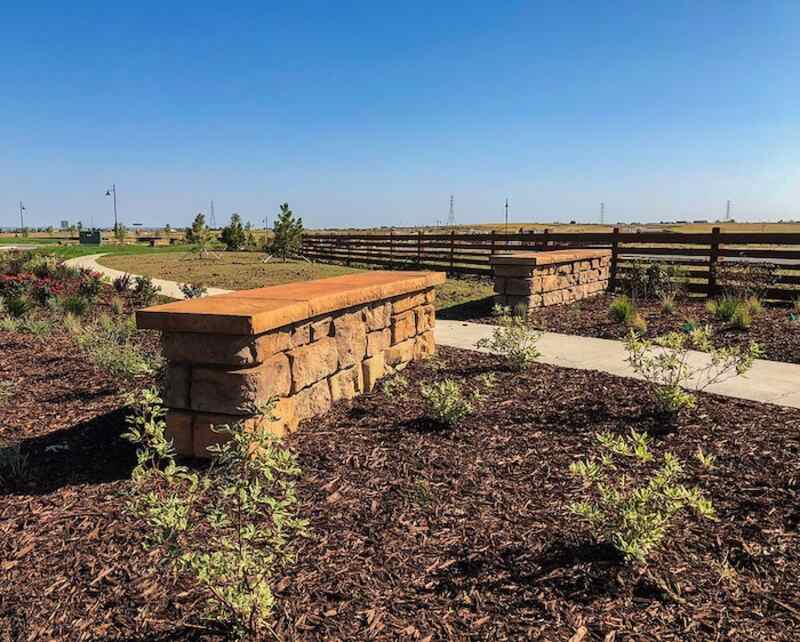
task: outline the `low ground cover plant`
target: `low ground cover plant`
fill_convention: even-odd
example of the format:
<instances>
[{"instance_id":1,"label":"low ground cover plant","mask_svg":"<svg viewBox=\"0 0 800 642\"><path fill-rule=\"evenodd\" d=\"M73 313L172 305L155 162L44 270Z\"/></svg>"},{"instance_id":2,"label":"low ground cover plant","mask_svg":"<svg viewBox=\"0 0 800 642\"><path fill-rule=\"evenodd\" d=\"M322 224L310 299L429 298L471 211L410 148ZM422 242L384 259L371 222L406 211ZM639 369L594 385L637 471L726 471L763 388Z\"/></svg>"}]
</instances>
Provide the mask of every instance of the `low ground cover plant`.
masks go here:
<instances>
[{"instance_id":1,"label":"low ground cover plant","mask_svg":"<svg viewBox=\"0 0 800 642\"><path fill-rule=\"evenodd\" d=\"M570 465L570 474L584 483L584 490L591 493L591 498L570 503L569 510L588 524L598 541L612 544L628 562L645 563L650 555L665 539L682 511L689 509L704 518L715 519L713 504L696 488L684 486L681 481L684 476L684 463L667 451L659 458L652 452L651 439L645 434L633 430L626 436L603 433L596 436L600 452L596 455Z\"/></svg>"},{"instance_id":2,"label":"low ground cover plant","mask_svg":"<svg viewBox=\"0 0 800 642\"><path fill-rule=\"evenodd\" d=\"M476 343L476 347L489 350L501 355L512 369L521 370L530 367L541 354L537 348L537 343L542 333L534 328L525 318L514 315L510 315L503 309L499 307L498 322L494 329L491 337L481 339Z\"/></svg>"},{"instance_id":3,"label":"low ground cover plant","mask_svg":"<svg viewBox=\"0 0 800 642\"><path fill-rule=\"evenodd\" d=\"M137 465L133 472L134 489L127 509L147 525L148 546L160 549L164 565L191 577L205 595L205 615L213 621L226 624L236 637L259 636L269 631L270 617L275 605L272 585L279 570L294 560L293 539L307 534L307 522L298 517L294 479L301 473L292 453L276 438L263 431L246 429L240 424L217 428L229 440L209 448L213 463L201 473L178 463L172 444L165 435L164 408L156 391L151 388L132 401L135 412L128 420L129 430L125 437L137 446ZM271 414L272 403L261 409Z\"/></svg>"},{"instance_id":4,"label":"low ground cover plant","mask_svg":"<svg viewBox=\"0 0 800 642\"><path fill-rule=\"evenodd\" d=\"M640 333L645 333L647 326L645 320L641 315L632 299L627 295L621 295L614 298L609 307L609 317L617 323L620 323Z\"/></svg>"},{"instance_id":5,"label":"low ground cover plant","mask_svg":"<svg viewBox=\"0 0 800 642\"><path fill-rule=\"evenodd\" d=\"M120 377L129 378L145 375L151 375L159 369L160 363L146 354L137 344L134 338L138 331L133 316L128 316L122 319L115 319L107 315L101 315L94 321L83 325L74 317L64 325L72 333L80 347L98 367Z\"/></svg>"},{"instance_id":6,"label":"low ground cover plant","mask_svg":"<svg viewBox=\"0 0 800 642\"><path fill-rule=\"evenodd\" d=\"M672 332L652 340L643 338L631 333L626 342L627 360L635 372L643 377L651 386L657 410L665 414L673 415L684 409L692 408L695 404L695 395L687 389L701 391L711 385L745 373L751 368L754 360L763 354L758 343L751 342L745 347L732 347L714 348L711 327L705 326L686 332ZM708 362L697 366L690 363L690 354L693 349L708 354Z\"/></svg>"},{"instance_id":7,"label":"low ground cover plant","mask_svg":"<svg viewBox=\"0 0 800 642\"><path fill-rule=\"evenodd\" d=\"M185 283L180 285L180 289L186 299L190 299L201 298L207 294L207 288L201 284L197 283Z\"/></svg>"},{"instance_id":8,"label":"low ground cover plant","mask_svg":"<svg viewBox=\"0 0 800 642\"><path fill-rule=\"evenodd\" d=\"M151 277L145 276L136 276L133 290L133 296L138 306L145 307L152 305L161 290L160 286L156 286Z\"/></svg>"},{"instance_id":9,"label":"low ground cover plant","mask_svg":"<svg viewBox=\"0 0 800 642\"><path fill-rule=\"evenodd\" d=\"M464 393L460 384L455 380L448 378L438 382L421 385L420 391L428 409L429 414L437 421L447 426L452 427L456 426L465 418L474 412L475 404L478 400L478 396L474 394L470 396Z\"/></svg>"}]
</instances>

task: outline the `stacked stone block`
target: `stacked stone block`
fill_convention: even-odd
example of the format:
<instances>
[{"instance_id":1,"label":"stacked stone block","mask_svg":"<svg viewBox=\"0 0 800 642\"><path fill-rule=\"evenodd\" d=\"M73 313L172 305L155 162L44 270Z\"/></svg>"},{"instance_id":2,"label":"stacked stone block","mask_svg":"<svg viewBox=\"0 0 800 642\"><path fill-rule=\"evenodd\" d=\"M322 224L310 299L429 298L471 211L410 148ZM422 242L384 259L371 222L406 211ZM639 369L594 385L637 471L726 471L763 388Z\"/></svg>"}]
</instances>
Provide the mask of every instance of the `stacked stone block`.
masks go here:
<instances>
[{"instance_id":1,"label":"stacked stone block","mask_svg":"<svg viewBox=\"0 0 800 642\"><path fill-rule=\"evenodd\" d=\"M518 310L523 308L529 312L541 307L572 302L598 294L608 289L611 253L604 250L579 250L575 251L523 252L500 255L492 259L494 278L494 303Z\"/></svg>"},{"instance_id":2,"label":"stacked stone block","mask_svg":"<svg viewBox=\"0 0 800 642\"><path fill-rule=\"evenodd\" d=\"M163 350L168 363L165 392L168 432L180 454L207 457L206 447L224 438L212 427L241 421L250 429L265 429L280 435L295 430L301 420L323 414L336 402L373 389L380 377L404 368L412 361L434 354L435 290L431 287L420 291L351 307L279 327L257 335L236 335L165 331L162 336ZM277 418L269 422L255 411L271 397L279 398L273 414Z\"/></svg>"}]
</instances>

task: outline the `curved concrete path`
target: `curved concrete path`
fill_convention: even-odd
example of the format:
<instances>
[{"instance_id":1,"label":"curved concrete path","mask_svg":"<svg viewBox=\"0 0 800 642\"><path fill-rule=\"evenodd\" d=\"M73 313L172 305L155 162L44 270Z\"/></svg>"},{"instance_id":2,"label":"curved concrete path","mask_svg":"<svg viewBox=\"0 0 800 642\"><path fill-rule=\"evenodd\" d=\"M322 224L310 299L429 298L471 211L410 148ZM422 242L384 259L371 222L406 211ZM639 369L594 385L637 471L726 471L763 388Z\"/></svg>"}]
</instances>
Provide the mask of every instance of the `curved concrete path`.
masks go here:
<instances>
[{"instance_id":1,"label":"curved concrete path","mask_svg":"<svg viewBox=\"0 0 800 642\"><path fill-rule=\"evenodd\" d=\"M601 371L620 376L638 378L626 361L627 354L623 342L618 341L544 332L537 345L542 355L538 361L564 367ZM800 408L800 365L758 359L745 376L736 376L723 382L707 387L705 391L736 398L776 404L789 407ZM436 344L476 351L475 344L480 338L491 337L494 327L490 325L437 319L435 331ZM709 362L708 354L700 352L691 352L689 362L692 367L699 367Z\"/></svg>"},{"instance_id":2,"label":"curved concrete path","mask_svg":"<svg viewBox=\"0 0 800 642\"><path fill-rule=\"evenodd\" d=\"M537 346L542 354L538 361L563 367L601 371L620 376L639 378L627 363L624 343L620 341L543 332ZM751 370L745 376L737 376L709 387L705 391L726 396L796 408L800 408L800 365L758 359ZM459 321L437 320L435 330L436 344L478 351L474 344L480 339L491 336L495 326ZM66 261L68 265L91 269L113 279L125 273L99 264L97 261L104 253L80 257ZM160 279L152 279L165 296L180 299L185 298L176 282ZM689 362L691 366L698 367L708 363L708 355L692 351ZM232 292L219 288L208 288L207 296Z\"/></svg>"},{"instance_id":3,"label":"curved concrete path","mask_svg":"<svg viewBox=\"0 0 800 642\"><path fill-rule=\"evenodd\" d=\"M102 265L97 262L99 258L106 255L105 253L98 253L100 254L88 255L67 260L65 264L75 267L90 269L112 279L114 279L125 274L125 272L113 269ZM168 297L176 299L185 299L186 297L180 289L180 284L176 282L167 280L154 278L152 282L161 288L161 294ZM205 296L210 296L230 293L231 290L209 287ZM134 277L139 275L131 274Z\"/></svg>"}]
</instances>

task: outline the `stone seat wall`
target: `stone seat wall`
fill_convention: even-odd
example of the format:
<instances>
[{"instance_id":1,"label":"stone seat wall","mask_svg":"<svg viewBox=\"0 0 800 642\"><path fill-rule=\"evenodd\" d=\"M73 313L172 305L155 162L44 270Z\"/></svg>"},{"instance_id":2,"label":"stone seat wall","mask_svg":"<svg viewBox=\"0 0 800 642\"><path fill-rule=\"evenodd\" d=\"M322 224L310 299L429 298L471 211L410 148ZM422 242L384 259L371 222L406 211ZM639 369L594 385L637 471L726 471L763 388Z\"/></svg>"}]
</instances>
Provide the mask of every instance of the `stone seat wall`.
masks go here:
<instances>
[{"instance_id":1,"label":"stone seat wall","mask_svg":"<svg viewBox=\"0 0 800 642\"><path fill-rule=\"evenodd\" d=\"M571 302L601 293L608 288L611 250L557 250L537 252L513 252L494 256L491 260L494 277L495 304L517 308L522 306L530 313L537 308Z\"/></svg>"},{"instance_id":2,"label":"stone seat wall","mask_svg":"<svg viewBox=\"0 0 800 642\"><path fill-rule=\"evenodd\" d=\"M222 438L212 427L242 421L250 429L266 429L280 436L297 428L299 421L325 413L333 403L373 389L380 377L403 368L410 362L434 354L435 285L444 282L444 274L420 272L373 272L245 291L155 306L137 312L137 327L160 330L167 367L165 393L168 433L180 454L207 457L207 447ZM259 416L257 408L277 396L274 422Z\"/></svg>"}]
</instances>

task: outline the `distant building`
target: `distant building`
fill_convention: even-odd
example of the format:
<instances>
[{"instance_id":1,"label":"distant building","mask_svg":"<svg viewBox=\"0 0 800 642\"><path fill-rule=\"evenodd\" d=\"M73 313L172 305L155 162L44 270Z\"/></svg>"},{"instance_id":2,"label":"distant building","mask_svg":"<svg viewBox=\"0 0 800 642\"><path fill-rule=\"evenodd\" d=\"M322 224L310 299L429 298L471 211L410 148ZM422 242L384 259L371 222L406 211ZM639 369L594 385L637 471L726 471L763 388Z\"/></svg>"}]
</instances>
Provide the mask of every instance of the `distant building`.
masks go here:
<instances>
[{"instance_id":1,"label":"distant building","mask_svg":"<svg viewBox=\"0 0 800 642\"><path fill-rule=\"evenodd\" d=\"M101 231L97 229L90 230L81 230L79 233L79 243L82 245L98 245L102 244L102 238Z\"/></svg>"},{"instance_id":2,"label":"distant building","mask_svg":"<svg viewBox=\"0 0 800 642\"><path fill-rule=\"evenodd\" d=\"M693 223L696 224L708 224L709 222L710 221L703 219L699 219L701 220L694 220Z\"/></svg>"},{"instance_id":3,"label":"distant building","mask_svg":"<svg viewBox=\"0 0 800 642\"><path fill-rule=\"evenodd\" d=\"M69 229L69 221L65 220L61 220L63 221L60 221L60 228L61 230L65 230Z\"/></svg>"}]
</instances>

